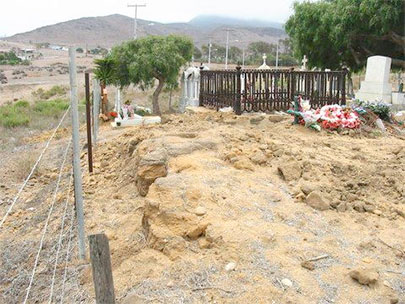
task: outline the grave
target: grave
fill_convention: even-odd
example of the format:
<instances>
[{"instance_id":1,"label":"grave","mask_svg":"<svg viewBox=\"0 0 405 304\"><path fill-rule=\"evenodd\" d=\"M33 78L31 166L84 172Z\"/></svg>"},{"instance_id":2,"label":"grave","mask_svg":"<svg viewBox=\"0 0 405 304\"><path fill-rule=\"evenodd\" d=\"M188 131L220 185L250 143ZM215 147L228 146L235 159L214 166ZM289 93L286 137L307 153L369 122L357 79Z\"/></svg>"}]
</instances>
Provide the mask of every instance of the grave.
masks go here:
<instances>
[{"instance_id":1,"label":"grave","mask_svg":"<svg viewBox=\"0 0 405 304\"><path fill-rule=\"evenodd\" d=\"M184 71L181 81L182 89L182 95L180 103L180 112L184 112L185 108L189 106L199 106L200 84L200 70L208 70L210 69L206 66L202 64L200 68L193 66L191 66Z\"/></svg>"},{"instance_id":2,"label":"grave","mask_svg":"<svg viewBox=\"0 0 405 304\"><path fill-rule=\"evenodd\" d=\"M365 80L361 82L361 86L359 91L356 95L356 99L359 99L363 101L367 101L371 102L380 101L391 103L392 97L392 86L389 81L391 62L391 58L382 56L373 56L368 58L367 63L366 73Z\"/></svg>"},{"instance_id":3,"label":"grave","mask_svg":"<svg viewBox=\"0 0 405 304\"><path fill-rule=\"evenodd\" d=\"M121 91L118 87L115 98L115 103L114 110L118 115L111 124L114 127L125 127L143 125L159 123L161 122L161 117L157 116L142 116L135 114L135 110L133 106L128 102L123 105L121 103Z\"/></svg>"}]
</instances>

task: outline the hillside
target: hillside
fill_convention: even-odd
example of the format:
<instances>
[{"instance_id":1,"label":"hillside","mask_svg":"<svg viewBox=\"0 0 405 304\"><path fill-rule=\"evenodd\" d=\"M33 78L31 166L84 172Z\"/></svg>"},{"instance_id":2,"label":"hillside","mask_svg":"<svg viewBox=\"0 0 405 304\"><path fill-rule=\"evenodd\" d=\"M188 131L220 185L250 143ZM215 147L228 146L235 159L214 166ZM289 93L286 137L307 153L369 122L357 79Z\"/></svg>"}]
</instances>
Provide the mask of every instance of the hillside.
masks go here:
<instances>
[{"instance_id":1,"label":"hillside","mask_svg":"<svg viewBox=\"0 0 405 304\"><path fill-rule=\"evenodd\" d=\"M211 38L213 43L225 44L226 28L231 28L230 39L230 44L240 47L255 41L275 42L278 37L285 37L286 33L282 29L269 26L272 23L258 22L254 27L254 21L246 21L237 19L203 16L194 19L187 23L174 23L166 24L144 20L138 20L138 35L141 37L147 35L158 35L179 34L190 36L194 41L197 46L208 43ZM34 30L29 32L17 34L4 39L8 41L17 42L47 43L67 45L73 44L84 47L87 45L91 47L99 46L108 47L131 38L133 34L133 19L127 16L115 14L113 15L98 17L87 17L46 26ZM236 39L241 42L235 42Z\"/></svg>"}]
</instances>

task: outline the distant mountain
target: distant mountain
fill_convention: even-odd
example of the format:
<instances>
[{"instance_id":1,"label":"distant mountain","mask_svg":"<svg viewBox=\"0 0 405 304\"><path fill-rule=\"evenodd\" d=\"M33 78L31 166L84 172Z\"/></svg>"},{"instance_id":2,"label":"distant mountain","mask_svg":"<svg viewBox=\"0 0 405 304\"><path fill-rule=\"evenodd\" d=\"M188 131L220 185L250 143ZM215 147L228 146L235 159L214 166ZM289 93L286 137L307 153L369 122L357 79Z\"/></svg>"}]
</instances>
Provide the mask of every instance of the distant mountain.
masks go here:
<instances>
[{"instance_id":1,"label":"distant mountain","mask_svg":"<svg viewBox=\"0 0 405 304\"><path fill-rule=\"evenodd\" d=\"M280 24L268 22L251 20L245 20L212 16L199 16L187 23L171 23L165 24L157 22L144 20L138 20L138 36L178 34L189 36L194 40L195 44L199 47L204 44L208 44L210 40L214 43L225 44L226 30L230 27L230 44L240 47L246 47L249 43L257 41L263 41L271 43L276 42L280 38L285 38L286 34ZM74 45L84 47L94 47L98 46L109 47L131 38L133 34L133 18L123 15L116 14L100 17L86 17L46 26L27 32L2 39L14 42L47 43L65 45Z\"/></svg>"},{"instance_id":2,"label":"distant mountain","mask_svg":"<svg viewBox=\"0 0 405 304\"><path fill-rule=\"evenodd\" d=\"M206 28L213 29L213 28L226 26L241 27L253 28L264 27L273 28L283 30L283 24L275 22L270 22L261 20L249 19L243 19L226 17L220 16L206 15L202 15L194 18L188 24L201 28Z\"/></svg>"}]
</instances>

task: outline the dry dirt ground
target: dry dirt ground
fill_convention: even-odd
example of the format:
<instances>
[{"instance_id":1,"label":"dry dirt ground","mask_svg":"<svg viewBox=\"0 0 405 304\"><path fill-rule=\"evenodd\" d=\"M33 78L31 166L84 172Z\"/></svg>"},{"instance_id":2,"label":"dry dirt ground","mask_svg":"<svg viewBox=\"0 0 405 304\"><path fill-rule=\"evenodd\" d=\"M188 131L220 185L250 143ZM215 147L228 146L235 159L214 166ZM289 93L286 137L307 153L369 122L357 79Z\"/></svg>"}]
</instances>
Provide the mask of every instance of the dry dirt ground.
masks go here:
<instances>
[{"instance_id":1,"label":"dry dirt ground","mask_svg":"<svg viewBox=\"0 0 405 304\"><path fill-rule=\"evenodd\" d=\"M317 133L301 126L292 126L290 116L248 115L237 116L206 110L166 116L162 125L113 130L106 126L102 128L99 143L95 149L95 171L88 175L85 163L86 155L82 155L85 198L86 234L105 232L109 238L116 295L119 303L405 303L405 142L403 137L362 132L343 135L325 132ZM33 220L30 206L45 211L49 203L40 193L53 184L57 170L49 163L49 168L44 168L30 187L30 192L9 219L5 230L0 231L3 252L11 252L39 240L40 216ZM94 295L90 264L71 260L70 279L67 289L72 303L80 302L91 303ZM15 274L17 267L9 267L7 275L19 278L21 284L0 279L0 290L6 303L18 303L21 296L18 290L11 294L10 283L25 289L26 278ZM46 301L48 265L43 263L39 278L45 278L34 289L38 302ZM16 187L7 185L6 172L2 169L0 194L12 197ZM51 262L53 244L50 240L46 251ZM51 227L58 225L59 212L51 221ZM10 262L3 253L1 263ZM27 253L27 262L34 258ZM64 183L61 195L67 190ZM63 135L58 143L63 144Z\"/></svg>"}]
</instances>

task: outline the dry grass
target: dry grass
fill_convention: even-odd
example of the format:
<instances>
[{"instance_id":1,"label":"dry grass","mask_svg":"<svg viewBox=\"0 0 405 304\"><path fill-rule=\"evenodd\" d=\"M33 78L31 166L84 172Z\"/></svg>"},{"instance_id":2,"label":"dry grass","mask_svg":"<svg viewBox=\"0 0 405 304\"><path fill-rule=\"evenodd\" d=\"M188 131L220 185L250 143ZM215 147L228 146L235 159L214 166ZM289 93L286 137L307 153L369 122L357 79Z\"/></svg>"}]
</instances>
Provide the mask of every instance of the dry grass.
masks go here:
<instances>
[{"instance_id":1,"label":"dry grass","mask_svg":"<svg viewBox=\"0 0 405 304\"><path fill-rule=\"evenodd\" d=\"M26 154L26 157L20 159L14 164L12 172L14 177L20 181L23 181L30 173L34 165L38 158L37 155L31 154ZM40 163L35 170L33 174L33 176L40 176L42 173Z\"/></svg>"}]
</instances>

